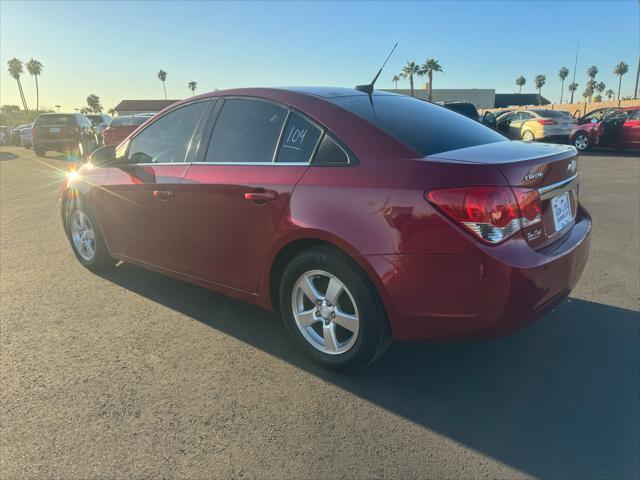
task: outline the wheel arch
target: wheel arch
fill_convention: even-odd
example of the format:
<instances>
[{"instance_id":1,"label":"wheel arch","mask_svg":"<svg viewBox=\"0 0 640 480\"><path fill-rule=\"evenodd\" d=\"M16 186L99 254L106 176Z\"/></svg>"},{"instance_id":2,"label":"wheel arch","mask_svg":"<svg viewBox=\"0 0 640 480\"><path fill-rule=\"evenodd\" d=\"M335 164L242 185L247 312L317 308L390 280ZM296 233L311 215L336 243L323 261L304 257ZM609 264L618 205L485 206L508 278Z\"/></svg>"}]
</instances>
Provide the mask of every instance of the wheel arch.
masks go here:
<instances>
[{"instance_id":1,"label":"wheel arch","mask_svg":"<svg viewBox=\"0 0 640 480\"><path fill-rule=\"evenodd\" d=\"M338 241L324 237L310 235L300 237L281 243L265 271L265 292L271 307L275 312L279 311L279 288L282 275L287 265L295 256L308 249L319 247L326 247L352 261L370 281L378 295L386 312L388 312L387 304L380 280L372 267L367 261L365 257L361 255L350 245L343 245Z\"/></svg>"}]
</instances>

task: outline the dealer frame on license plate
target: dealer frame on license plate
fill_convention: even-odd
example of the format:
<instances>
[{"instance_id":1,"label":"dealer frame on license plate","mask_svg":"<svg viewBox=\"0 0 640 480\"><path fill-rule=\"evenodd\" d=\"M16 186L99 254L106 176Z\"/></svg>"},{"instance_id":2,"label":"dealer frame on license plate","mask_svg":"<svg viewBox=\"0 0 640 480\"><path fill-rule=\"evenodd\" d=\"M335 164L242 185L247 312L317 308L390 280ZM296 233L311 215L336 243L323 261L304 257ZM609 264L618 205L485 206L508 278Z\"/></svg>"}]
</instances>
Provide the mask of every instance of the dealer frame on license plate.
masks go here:
<instances>
[{"instance_id":1,"label":"dealer frame on license plate","mask_svg":"<svg viewBox=\"0 0 640 480\"><path fill-rule=\"evenodd\" d=\"M569 192L565 192L551 199L551 203L555 232L559 232L573 221L573 217L569 195Z\"/></svg>"}]
</instances>

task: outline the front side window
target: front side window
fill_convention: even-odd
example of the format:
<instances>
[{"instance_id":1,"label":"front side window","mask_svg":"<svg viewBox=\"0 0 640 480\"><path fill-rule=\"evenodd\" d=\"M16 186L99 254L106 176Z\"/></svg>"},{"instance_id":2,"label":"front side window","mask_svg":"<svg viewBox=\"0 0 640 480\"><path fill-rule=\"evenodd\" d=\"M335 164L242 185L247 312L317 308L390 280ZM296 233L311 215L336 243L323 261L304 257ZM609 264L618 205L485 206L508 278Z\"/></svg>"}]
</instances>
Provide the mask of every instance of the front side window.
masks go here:
<instances>
[{"instance_id":1,"label":"front side window","mask_svg":"<svg viewBox=\"0 0 640 480\"><path fill-rule=\"evenodd\" d=\"M283 163L307 163L309 162L321 135L321 130L309 121L297 113L291 113L285 129L276 161Z\"/></svg>"},{"instance_id":2,"label":"front side window","mask_svg":"<svg viewBox=\"0 0 640 480\"><path fill-rule=\"evenodd\" d=\"M128 157L130 163L177 163L184 162L192 136L208 103L202 101L178 108L166 114L151 124L131 140Z\"/></svg>"},{"instance_id":3,"label":"front side window","mask_svg":"<svg viewBox=\"0 0 640 480\"><path fill-rule=\"evenodd\" d=\"M231 99L225 100L213 130L205 158L205 162L228 163L271 163L288 112L286 108L269 102L247 99Z\"/></svg>"}]
</instances>

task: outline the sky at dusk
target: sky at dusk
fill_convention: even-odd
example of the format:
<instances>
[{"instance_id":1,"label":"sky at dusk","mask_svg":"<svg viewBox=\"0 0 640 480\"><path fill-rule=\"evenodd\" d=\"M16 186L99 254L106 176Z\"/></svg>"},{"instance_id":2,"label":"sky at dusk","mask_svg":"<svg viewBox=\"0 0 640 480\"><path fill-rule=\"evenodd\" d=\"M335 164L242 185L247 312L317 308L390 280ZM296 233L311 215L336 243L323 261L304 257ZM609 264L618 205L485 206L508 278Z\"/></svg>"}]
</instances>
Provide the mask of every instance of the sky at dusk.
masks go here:
<instances>
[{"instance_id":1,"label":"sky at dusk","mask_svg":"<svg viewBox=\"0 0 640 480\"><path fill-rule=\"evenodd\" d=\"M395 42L399 45L377 84L377 88L393 88L392 77L408 59L421 63L429 57L438 59L445 72L434 75L434 88L493 88L499 93L516 92L515 78L522 74L528 81L522 92L534 92L533 76L546 73L547 82L541 93L552 101L560 97L559 67L566 65L572 74L577 43L581 41L576 79L581 93L587 80L585 69L594 64L601 70L596 79L617 91L618 81L612 70L622 60L631 66L623 80L622 95L632 95L640 50L640 5L638 1L436 2L206 2L202 1L126 2L37 2L0 0L0 104L20 104L16 82L7 73L6 62L14 56L26 62L33 57L45 65L40 80L40 103L50 108L59 103L66 112L84 106L87 95L96 93L107 111L123 99L163 98L162 84L156 77L160 67L168 73L166 85L169 98L188 97L187 81L198 81L198 92L246 86L311 85L352 86L370 81ZM35 106L35 83L25 70L22 80L29 107Z\"/></svg>"}]
</instances>

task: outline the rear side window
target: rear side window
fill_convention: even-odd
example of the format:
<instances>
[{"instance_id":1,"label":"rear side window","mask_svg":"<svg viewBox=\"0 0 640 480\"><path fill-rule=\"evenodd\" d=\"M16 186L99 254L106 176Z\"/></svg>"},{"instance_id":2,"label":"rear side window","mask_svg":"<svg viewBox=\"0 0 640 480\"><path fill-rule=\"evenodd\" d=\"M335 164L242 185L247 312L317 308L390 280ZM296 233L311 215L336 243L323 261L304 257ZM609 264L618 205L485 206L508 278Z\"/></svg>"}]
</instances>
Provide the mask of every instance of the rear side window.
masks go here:
<instances>
[{"instance_id":1,"label":"rear side window","mask_svg":"<svg viewBox=\"0 0 640 480\"><path fill-rule=\"evenodd\" d=\"M300 115L292 112L288 119L276 161L286 163L308 163L312 156L322 132L320 129Z\"/></svg>"},{"instance_id":2,"label":"rear side window","mask_svg":"<svg viewBox=\"0 0 640 480\"><path fill-rule=\"evenodd\" d=\"M479 115L477 109L473 104L465 103L454 103L452 104L444 104L449 109L455 111L470 118L475 119L479 119Z\"/></svg>"},{"instance_id":3,"label":"rear side window","mask_svg":"<svg viewBox=\"0 0 640 480\"><path fill-rule=\"evenodd\" d=\"M208 103L203 101L181 107L167 113L144 129L130 142L129 152L128 156L131 163L175 163L184 162L191 139L201 117Z\"/></svg>"},{"instance_id":4,"label":"rear side window","mask_svg":"<svg viewBox=\"0 0 640 480\"><path fill-rule=\"evenodd\" d=\"M75 125L75 121L73 115L67 114L52 114L50 115L40 115L36 120L35 124L38 126L50 126L71 125Z\"/></svg>"},{"instance_id":5,"label":"rear side window","mask_svg":"<svg viewBox=\"0 0 640 480\"><path fill-rule=\"evenodd\" d=\"M314 164L349 164L349 156L329 135L325 135L319 147L314 159Z\"/></svg>"},{"instance_id":6,"label":"rear side window","mask_svg":"<svg viewBox=\"0 0 640 480\"><path fill-rule=\"evenodd\" d=\"M628 120L640 120L640 109L632 111L629 111Z\"/></svg>"},{"instance_id":7,"label":"rear side window","mask_svg":"<svg viewBox=\"0 0 640 480\"><path fill-rule=\"evenodd\" d=\"M214 128L205 158L205 162L228 163L259 163L272 162L278 140L281 133L288 110L284 107L263 101L244 99L231 99L225 101Z\"/></svg>"},{"instance_id":8,"label":"rear side window","mask_svg":"<svg viewBox=\"0 0 640 480\"><path fill-rule=\"evenodd\" d=\"M400 140L418 152L422 157L448 151L496 142L508 141L503 135L471 119L431 103L402 95L374 95L371 102L368 95L330 98L331 101L356 114Z\"/></svg>"}]
</instances>

